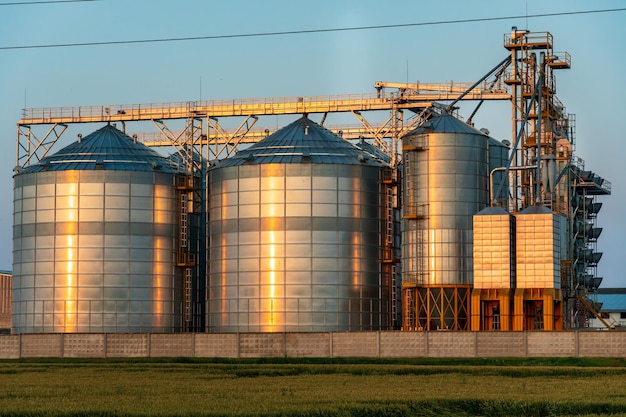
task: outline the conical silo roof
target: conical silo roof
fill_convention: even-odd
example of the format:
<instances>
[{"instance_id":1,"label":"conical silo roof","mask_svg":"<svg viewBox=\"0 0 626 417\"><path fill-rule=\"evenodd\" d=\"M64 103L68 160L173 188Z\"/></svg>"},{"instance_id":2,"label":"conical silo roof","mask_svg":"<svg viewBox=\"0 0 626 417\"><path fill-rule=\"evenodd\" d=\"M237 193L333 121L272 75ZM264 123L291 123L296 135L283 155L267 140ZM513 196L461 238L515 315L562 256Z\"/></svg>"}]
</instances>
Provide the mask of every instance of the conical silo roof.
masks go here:
<instances>
[{"instance_id":1,"label":"conical silo roof","mask_svg":"<svg viewBox=\"0 0 626 417\"><path fill-rule=\"evenodd\" d=\"M520 214L554 214L554 212L548 208L544 206L540 205L532 205L520 211Z\"/></svg>"},{"instance_id":2,"label":"conical silo roof","mask_svg":"<svg viewBox=\"0 0 626 417\"><path fill-rule=\"evenodd\" d=\"M489 137L486 134L476 129L464 122L449 114L441 114L430 119L417 128L407 133L407 135L411 135L433 133L459 133L479 135Z\"/></svg>"},{"instance_id":3,"label":"conical silo roof","mask_svg":"<svg viewBox=\"0 0 626 417\"><path fill-rule=\"evenodd\" d=\"M304 116L279 130L246 149L238 152L235 156L219 161L214 167L221 167L252 164L293 163L308 163L385 166L386 164L347 141L334 134L318 124Z\"/></svg>"},{"instance_id":4,"label":"conical silo roof","mask_svg":"<svg viewBox=\"0 0 626 417\"><path fill-rule=\"evenodd\" d=\"M487 207L475 214L478 215L509 215L511 214L501 207Z\"/></svg>"},{"instance_id":5,"label":"conical silo roof","mask_svg":"<svg viewBox=\"0 0 626 417\"><path fill-rule=\"evenodd\" d=\"M357 143L353 144L358 148L368 153L374 157L383 161L388 164L391 162L391 157L387 154L381 149L373 144L368 142L364 140L362 140Z\"/></svg>"},{"instance_id":6,"label":"conical silo roof","mask_svg":"<svg viewBox=\"0 0 626 417\"><path fill-rule=\"evenodd\" d=\"M142 144L110 125L107 125L98 130L65 147L57 152L42 159L37 163L27 167L20 173L26 173L46 171L83 170L113 170L136 171L154 171L174 173L176 169L170 165L169 161L152 149Z\"/></svg>"}]
</instances>

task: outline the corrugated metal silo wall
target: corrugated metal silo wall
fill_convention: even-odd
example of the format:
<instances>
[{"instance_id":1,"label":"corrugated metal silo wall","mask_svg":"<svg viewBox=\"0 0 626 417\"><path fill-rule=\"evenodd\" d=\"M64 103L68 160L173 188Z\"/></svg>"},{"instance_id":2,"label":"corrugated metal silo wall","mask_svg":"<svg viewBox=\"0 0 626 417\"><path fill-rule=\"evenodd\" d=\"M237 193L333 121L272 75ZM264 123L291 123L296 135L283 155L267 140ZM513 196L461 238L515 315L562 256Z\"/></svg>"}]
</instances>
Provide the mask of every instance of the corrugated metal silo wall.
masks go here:
<instances>
[{"instance_id":1,"label":"corrugated metal silo wall","mask_svg":"<svg viewBox=\"0 0 626 417\"><path fill-rule=\"evenodd\" d=\"M210 172L210 266L208 327L210 332L356 331L386 329L389 322L389 290L381 283L380 243L381 221L380 192L381 172L379 167L332 164L306 164L278 164L246 165L217 168Z\"/></svg>"},{"instance_id":2,"label":"corrugated metal silo wall","mask_svg":"<svg viewBox=\"0 0 626 417\"><path fill-rule=\"evenodd\" d=\"M406 295L403 301L404 327L429 329L444 328L459 330L467 329L469 325L469 291L473 282L472 241L472 216L488 205L488 173L489 165L487 145L487 137L479 133L433 133L408 134L403 140L404 157L403 248L403 285Z\"/></svg>"},{"instance_id":3,"label":"corrugated metal silo wall","mask_svg":"<svg viewBox=\"0 0 626 417\"><path fill-rule=\"evenodd\" d=\"M17 333L86 332L172 332L181 330L181 278L174 276L173 247L177 231L176 204L172 174L148 172L112 171L73 171L69 170L16 175L14 183L14 233L13 240L14 300L13 325Z\"/></svg>"}]
</instances>

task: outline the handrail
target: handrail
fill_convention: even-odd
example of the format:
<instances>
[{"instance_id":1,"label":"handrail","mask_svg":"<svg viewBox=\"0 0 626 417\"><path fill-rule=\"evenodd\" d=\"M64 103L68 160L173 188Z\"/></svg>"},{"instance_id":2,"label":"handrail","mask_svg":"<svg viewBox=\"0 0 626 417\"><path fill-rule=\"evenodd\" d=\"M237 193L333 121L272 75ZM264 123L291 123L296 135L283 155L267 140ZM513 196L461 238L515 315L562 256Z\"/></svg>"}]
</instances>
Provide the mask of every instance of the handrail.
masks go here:
<instances>
[{"instance_id":1,"label":"handrail","mask_svg":"<svg viewBox=\"0 0 626 417\"><path fill-rule=\"evenodd\" d=\"M426 103L439 100L444 101L453 100L458 97L458 89L465 84L448 84L428 84L428 92L416 91L385 93L373 93L317 96L213 100L135 104L42 108L24 108L18 125L61 123L74 123L106 121L128 121L162 119L179 119L205 115L220 117L255 114L259 115L288 114L309 112L313 113L382 110L396 106L400 108L411 108L413 103ZM468 96L468 99L491 99L506 100L510 97L507 91L499 88L489 88L483 86Z\"/></svg>"}]
</instances>

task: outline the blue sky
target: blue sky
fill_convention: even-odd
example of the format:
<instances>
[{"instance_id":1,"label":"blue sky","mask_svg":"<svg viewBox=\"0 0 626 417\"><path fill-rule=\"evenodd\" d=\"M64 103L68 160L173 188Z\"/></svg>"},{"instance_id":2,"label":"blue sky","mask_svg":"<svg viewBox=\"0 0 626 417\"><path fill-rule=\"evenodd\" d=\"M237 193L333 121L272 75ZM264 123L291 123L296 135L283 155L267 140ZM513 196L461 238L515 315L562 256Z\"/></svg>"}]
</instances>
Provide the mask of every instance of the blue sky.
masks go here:
<instances>
[{"instance_id":1,"label":"blue sky","mask_svg":"<svg viewBox=\"0 0 626 417\"><path fill-rule=\"evenodd\" d=\"M572 57L572 69L557 72L558 96L569 112L576 114L576 154L587 162L585 166L612 182L613 195L604 199L597 226L605 228L597 248L605 254L597 271L604 279L603 287L626 287L626 277L622 260L626 251L626 218L621 209L626 206L626 182L622 180L621 159L625 133L620 121L624 112L626 51L622 42L626 39L626 12L515 19L373 30L178 42L82 47L0 50L0 136L4 144L0 159L0 192L7 197L0 201L0 269L11 269L12 209L12 169L15 165L16 124L24 107L49 107L189 101L193 100L373 93L374 81L417 82L474 82L508 55L503 46L503 36L513 25L533 31L550 31L555 38L555 51L568 51ZM9 6L0 0L0 47L220 35L378 25L386 25L619 8L626 6L621 0L563 1L454 0L433 2L398 0L391 2L365 0L353 1L291 1L109 0L77 3ZM496 139L510 139L510 104L506 102L485 103L474 120L477 128L487 127ZM89 134L101 125L72 125L62 138L72 142L78 133ZM277 118L263 118L257 126L273 126L285 123ZM468 117L472 106L463 106L460 116Z\"/></svg>"}]
</instances>

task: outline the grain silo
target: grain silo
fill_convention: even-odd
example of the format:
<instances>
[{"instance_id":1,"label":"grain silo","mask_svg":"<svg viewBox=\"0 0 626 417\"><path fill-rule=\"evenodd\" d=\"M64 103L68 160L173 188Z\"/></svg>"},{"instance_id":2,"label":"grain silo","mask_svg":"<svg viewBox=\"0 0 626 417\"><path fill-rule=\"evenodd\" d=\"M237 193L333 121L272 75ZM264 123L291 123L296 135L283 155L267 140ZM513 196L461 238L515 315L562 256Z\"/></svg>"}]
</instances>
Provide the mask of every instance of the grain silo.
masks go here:
<instances>
[{"instance_id":1,"label":"grain silo","mask_svg":"<svg viewBox=\"0 0 626 417\"><path fill-rule=\"evenodd\" d=\"M473 274L472 241L472 216L488 205L488 136L446 113L431 119L403 137L403 234L402 238L403 308L403 328L407 330L434 330L438 329L469 330L469 305Z\"/></svg>"},{"instance_id":2,"label":"grain silo","mask_svg":"<svg viewBox=\"0 0 626 417\"><path fill-rule=\"evenodd\" d=\"M516 276L515 217L500 207L488 207L473 216L473 236L474 286L471 299L471 330L495 331L500 330L506 331L512 329L513 303L513 297L516 286Z\"/></svg>"},{"instance_id":3,"label":"grain silo","mask_svg":"<svg viewBox=\"0 0 626 417\"><path fill-rule=\"evenodd\" d=\"M360 150L304 116L234 156L217 162L209 171L209 202L210 264L208 328L210 332L356 331L386 329L390 327L390 280L382 271L382 230L385 224L383 171L389 169L387 164Z\"/></svg>"},{"instance_id":4,"label":"grain silo","mask_svg":"<svg viewBox=\"0 0 626 417\"><path fill-rule=\"evenodd\" d=\"M108 125L87 136L19 172L14 178L14 213L13 262L14 283L13 326L16 333L85 332L173 332L182 330L183 291L182 268L176 268L175 255L177 248L179 211L175 181L177 172L165 159L112 126Z\"/></svg>"},{"instance_id":5,"label":"grain silo","mask_svg":"<svg viewBox=\"0 0 626 417\"><path fill-rule=\"evenodd\" d=\"M567 241L567 219L563 216L556 214L544 206L530 206L516 214L516 232L515 236L516 256L516 284L514 300L513 330L562 330L563 300L563 295L561 291L561 261L566 259Z\"/></svg>"}]
</instances>

